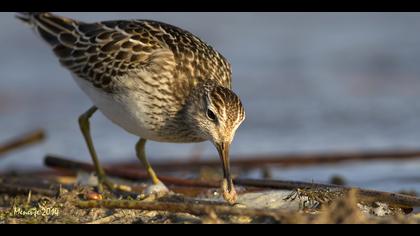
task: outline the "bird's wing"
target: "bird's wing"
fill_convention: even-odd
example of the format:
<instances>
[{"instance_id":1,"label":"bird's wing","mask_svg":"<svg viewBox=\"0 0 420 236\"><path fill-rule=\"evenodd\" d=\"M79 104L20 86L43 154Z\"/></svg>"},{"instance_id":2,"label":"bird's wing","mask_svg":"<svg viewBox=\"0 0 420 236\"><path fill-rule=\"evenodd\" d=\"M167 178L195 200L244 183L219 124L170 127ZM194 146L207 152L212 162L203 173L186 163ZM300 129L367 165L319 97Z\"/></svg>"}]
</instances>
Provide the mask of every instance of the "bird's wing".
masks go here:
<instances>
[{"instance_id":1,"label":"bird's wing","mask_svg":"<svg viewBox=\"0 0 420 236\"><path fill-rule=\"evenodd\" d=\"M231 73L230 64L219 53L195 36L188 32L173 26L160 22L140 20L124 21L108 21L96 23L85 23L47 13L28 13L26 21L33 25L37 32L52 46L55 53L60 59L61 64L78 76L107 91L112 91L114 86L114 80L122 77L132 72L145 71L150 72L155 75L166 72L182 74L188 78L200 81L211 79L224 86L231 88Z\"/></svg>"}]
</instances>

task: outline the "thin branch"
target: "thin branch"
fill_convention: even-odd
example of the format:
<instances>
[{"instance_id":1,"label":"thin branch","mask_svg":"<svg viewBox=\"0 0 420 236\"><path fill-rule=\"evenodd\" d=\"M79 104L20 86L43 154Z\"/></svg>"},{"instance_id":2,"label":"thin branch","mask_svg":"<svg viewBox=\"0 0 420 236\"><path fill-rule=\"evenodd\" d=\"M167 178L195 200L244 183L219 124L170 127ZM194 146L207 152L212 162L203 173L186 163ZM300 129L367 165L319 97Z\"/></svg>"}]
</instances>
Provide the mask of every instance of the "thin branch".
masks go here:
<instances>
[{"instance_id":1,"label":"thin branch","mask_svg":"<svg viewBox=\"0 0 420 236\"><path fill-rule=\"evenodd\" d=\"M264 166L279 166L283 167L306 166L326 164L336 164L348 162L390 161L395 161L420 159L420 150L399 150L401 151L389 150L391 151L359 152L345 152L325 153L289 154L269 156L251 156L238 158L232 157L231 160L231 166L234 167L246 169L253 169L256 167L260 168ZM216 159L212 160L206 160L174 161L168 160L152 163L153 169L164 171L174 171L186 169L198 169L204 167L218 167L221 165L219 160ZM119 165L114 167L133 167L132 163Z\"/></svg>"},{"instance_id":2,"label":"thin branch","mask_svg":"<svg viewBox=\"0 0 420 236\"><path fill-rule=\"evenodd\" d=\"M45 139L45 134L43 130L37 130L23 135L3 144L0 144L0 155L5 154L11 151L30 145L41 142Z\"/></svg>"}]
</instances>

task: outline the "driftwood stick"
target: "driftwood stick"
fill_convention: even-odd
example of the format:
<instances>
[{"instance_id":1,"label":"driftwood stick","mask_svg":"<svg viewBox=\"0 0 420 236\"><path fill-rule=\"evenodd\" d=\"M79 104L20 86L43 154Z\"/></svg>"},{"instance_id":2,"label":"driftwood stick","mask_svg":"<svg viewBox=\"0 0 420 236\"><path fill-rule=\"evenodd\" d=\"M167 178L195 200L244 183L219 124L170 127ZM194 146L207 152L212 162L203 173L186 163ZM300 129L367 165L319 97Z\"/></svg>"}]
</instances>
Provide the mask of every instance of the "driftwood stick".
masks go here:
<instances>
[{"instance_id":1,"label":"driftwood stick","mask_svg":"<svg viewBox=\"0 0 420 236\"><path fill-rule=\"evenodd\" d=\"M276 220L285 219L290 216L291 213L286 211L266 209L258 209L240 208L218 205L213 205L189 203L158 202L148 202L124 200L105 200L101 201L80 201L75 204L81 208L96 208L119 209L131 209L153 211L160 211L180 213L187 213L195 215L207 215L213 212L220 215L236 215L245 216L262 217L262 216L275 218Z\"/></svg>"},{"instance_id":2,"label":"driftwood stick","mask_svg":"<svg viewBox=\"0 0 420 236\"><path fill-rule=\"evenodd\" d=\"M310 183L294 181L268 180L246 179L234 179L234 184L246 187L254 187L264 189L282 189L293 190L298 188L305 189L303 188L333 189L345 192L355 189L357 190L359 198L366 201L380 201L397 206L404 207L420 207L420 198L415 197L402 194L393 193L371 190L334 185L328 184ZM46 165L51 167L70 168L88 171L93 171L93 166L88 164L80 163L55 157L48 156L45 160ZM170 184L180 186L193 187L198 187L219 188L219 183L195 180L187 180L171 177L160 176L161 180L166 184ZM107 173L112 176L134 180L143 180L147 179L147 175L138 171L128 170L119 170L107 168Z\"/></svg>"},{"instance_id":3,"label":"driftwood stick","mask_svg":"<svg viewBox=\"0 0 420 236\"><path fill-rule=\"evenodd\" d=\"M12 140L0 145L0 155L5 154L9 152L17 149L23 147L40 142L45 139L45 134L43 130L35 130L37 131L30 132Z\"/></svg>"},{"instance_id":4,"label":"driftwood stick","mask_svg":"<svg viewBox=\"0 0 420 236\"><path fill-rule=\"evenodd\" d=\"M420 150L404 150L396 151L391 150L389 151L353 152L318 153L296 154L288 154L269 156L251 156L239 158L232 157L230 166L247 169L253 169L256 167L260 168L264 166L278 166L285 167L306 166L326 164L338 164L348 162L390 161L420 159ZM218 167L221 165L219 160L215 158L214 160L205 160L175 161L167 160L169 161L156 162L152 163L153 169L164 171L174 171L188 169L198 169L205 166L208 167ZM133 167L132 163L119 165L114 167Z\"/></svg>"}]
</instances>

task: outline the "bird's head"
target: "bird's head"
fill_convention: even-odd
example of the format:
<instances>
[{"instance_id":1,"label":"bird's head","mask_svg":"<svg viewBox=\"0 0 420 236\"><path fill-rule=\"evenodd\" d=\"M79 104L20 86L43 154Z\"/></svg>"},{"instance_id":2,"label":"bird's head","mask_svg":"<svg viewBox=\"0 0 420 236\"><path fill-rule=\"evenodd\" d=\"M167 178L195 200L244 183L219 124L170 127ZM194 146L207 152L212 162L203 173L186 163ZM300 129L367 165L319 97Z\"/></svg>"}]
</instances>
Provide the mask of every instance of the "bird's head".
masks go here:
<instances>
[{"instance_id":1,"label":"bird's head","mask_svg":"<svg viewBox=\"0 0 420 236\"><path fill-rule=\"evenodd\" d=\"M236 131L245 118L245 112L241 101L237 95L231 90L222 86L214 85L205 85L195 93L192 98L195 102L191 103L188 110L190 122L192 123L196 134L202 139L211 141L215 146L218 151L223 167L224 178L222 187L223 189L223 196L228 202L233 203L236 201L236 194L231 177L229 159L229 149L234 137Z\"/></svg>"}]
</instances>

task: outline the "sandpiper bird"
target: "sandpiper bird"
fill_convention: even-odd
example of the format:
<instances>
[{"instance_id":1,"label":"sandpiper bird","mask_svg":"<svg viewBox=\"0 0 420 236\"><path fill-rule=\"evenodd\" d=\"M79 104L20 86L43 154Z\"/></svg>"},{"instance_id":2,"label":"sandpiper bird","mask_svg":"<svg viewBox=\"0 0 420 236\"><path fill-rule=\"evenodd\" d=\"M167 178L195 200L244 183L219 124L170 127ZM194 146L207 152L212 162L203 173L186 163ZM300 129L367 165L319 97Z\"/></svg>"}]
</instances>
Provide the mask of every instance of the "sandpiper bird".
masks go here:
<instances>
[{"instance_id":1,"label":"sandpiper bird","mask_svg":"<svg viewBox=\"0 0 420 236\"><path fill-rule=\"evenodd\" d=\"M131 133L141 138L136 146L136 154L146 168L153 183L149 188L149 192L158 191L167 191L166 187L161 183L146 158L145 151L146 140L161 142L186 143L211 141L217 149L223 166L224 178L222 182L223 197L230 203L234 203L237 197L230 174L229 159L229 148L237 129L245 117L244 108L238 96L232 91L231 68L229 63L223 56L193 34L169 24L148 20L129 20L107 21L95 23L86 23L44 12L23 12L16 16L27 23L50 45L64 67L70 70L79 87L85 92L95 105L79 117L79 124L98 175L99 189L104 185L111 188L116 186L107 180L104 171L99 163L90 132L89 120L98 109L114 123Z\"/></svg>"}]
</instances>

